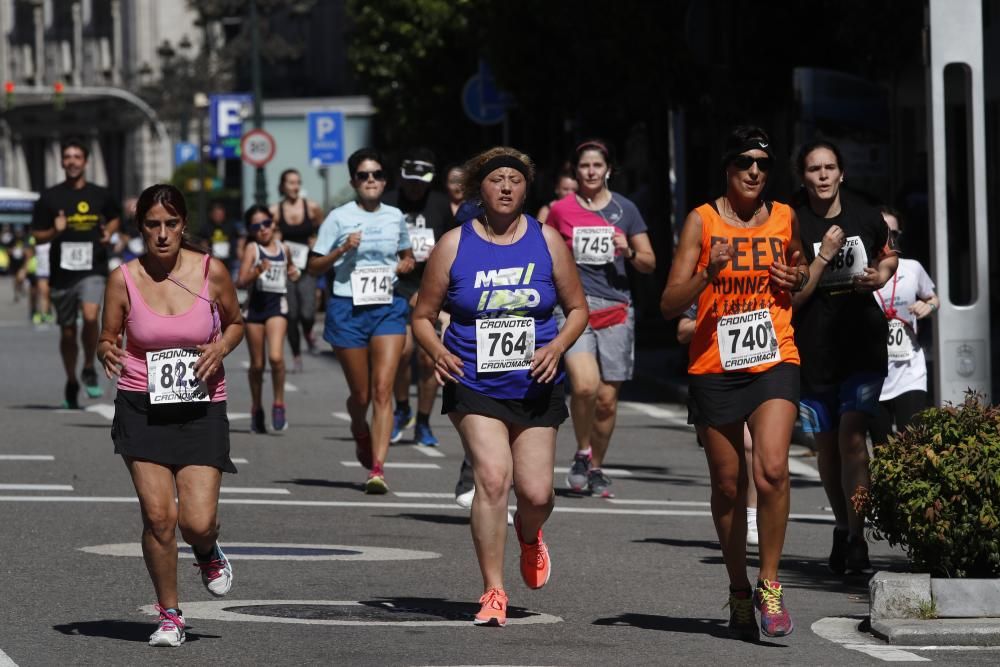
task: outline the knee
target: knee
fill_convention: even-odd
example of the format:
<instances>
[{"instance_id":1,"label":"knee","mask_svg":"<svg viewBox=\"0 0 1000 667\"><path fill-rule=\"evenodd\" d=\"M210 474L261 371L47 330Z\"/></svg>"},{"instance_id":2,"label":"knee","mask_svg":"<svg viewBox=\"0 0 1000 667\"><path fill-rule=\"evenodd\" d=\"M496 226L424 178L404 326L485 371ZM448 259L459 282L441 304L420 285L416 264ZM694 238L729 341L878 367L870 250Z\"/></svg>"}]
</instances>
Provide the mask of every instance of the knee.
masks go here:
<instances>
[{"instance_id":1,"label":"knee","mask_svg":"<svg viewBox=\"0 0 1000 667\"><path fill-rule=\"evenodd\" d=\"M376 406L381 407L391 406L393 398L392 386L376 386L373 390L371 400Z\"/></svg>"},{"instance_id":2,"label":"knee","mask_svg":"<svg viewBox=\"0 0 1000 667\"><path fill-rule=\"evenodd\" d=\"M218 534L218 521L213 517L206 519L182 519L179 524L181 534L184 541L189 544L201 544L210 541L214 542Z\"/></svg>"},{"instance_id":3,"label":"knee","mask_svg":"<svg viewBox=\"0 0 1000 667\"><path fill-rule=\"evenodd\" d=\"M143 517L144 530L149 533L160 543L167 543L175 540L175 536L177 525L177 513L167 508L160 510L147 510Z\"/></svg>"},{"instance_id":4,"label":"knee","mask_svg":"<svg viewBox=\"0 0 1000 667\"><path fill-rule=\"evenodd\" d=\"M251 378L258 378L262 375L264 371L264 367L263 362L251 362L248 372Z\"/></svg>"},{"instance_id":5,"label":"knee","mask_svg":"<svg viewBox=\"0 0 1000 667\"><path fill-rule=\"evenodd\" d=\"M535 484L529 483L523 485L515 484L515 492L517 496L519 507L526 507L532 510L542 511L548 509L553 503L554 499L554 495L551 483L547 484Z\"/></svg>"},{"instance_id":6,"label":"knee","mask_svg":"<svg viewBox=\"0 0 1000 667\"><path fill-rule=\"evenodd\" d=\"M76 343L77 330L75 326L70 326L66 327L61 327L61 342L65 343L74 344Z\"/></svg>"},{"instance_id":7,"label":"knee","mask_svg":"<svg viewBox=\"0 0 1000 667\"><path fill-rule=\"evenodd\" d=\"M789 488L790 481L787 462L783 461L771 462L765 461L759 473L754 475L754 480L758 493L781 492Z\"/></svg>"},{"instance_id":8,"label":"knee","mask_svg":"<svg viewBox=\"0 0 1000 667\"><path fill-rule=\"evenodd\" d=\"M285 364L283 356L273 356L268 359L271 368L273 372L280 372L285 370Z\"/></svg>"},{"instance_id":9,"label":"knee","mask_svg":"<svg viewBox=\"0 0 1000 667\"><path fill-rule=\"evenodd\" d=\"M366 389L354 394L351 394L347 400L348 406L349 408L352 404L358 408L367 409L371 401L370 392Z\"/></svg>"},{"instance_id":10,"label":"knee","mask_svg":"<svg viewBox=\"0 0 1000 667\"><path fill-rule=\"evenodd\" d=\"M724 479L717 480L713 485L712 494L715 499L723 501L728 504L737 503L743 496L746 490L740 488L739 478L735 477L727 477Z\"/></svg>"},{"instance_id":11,"label":"knee","mask_svg":"<svg viewBox=\"0 0 1000 667\"><path fill-rule=\"evenodd\" d=\"M597 419L601 421L615 417L617 409L617 400L613 399L599 398L596 403L596 410L595 415Z\"/></svg>"},{"instance_id":12,"label":"knee","mask_svg":"<svg viewBox=\"0 0 1000 667\"><path fill-rule=\"evenodd\" d=\"M476 496L491 505L498 504L506 504L511 486L511 477L504 470L497 468L476 468L475 473Z\"/></svg>"},{"instance_id":13,"label":"knee","mask_svg":"<svg viewBox=\"0 0 1000 667\"><path fill-rule=\"evenodd\" d=\"M573 396L577 399L592 402L597 400L599 386L597 382L593 382L582 380L572 383L571 391Z\"/></svg>"}]
</instances>

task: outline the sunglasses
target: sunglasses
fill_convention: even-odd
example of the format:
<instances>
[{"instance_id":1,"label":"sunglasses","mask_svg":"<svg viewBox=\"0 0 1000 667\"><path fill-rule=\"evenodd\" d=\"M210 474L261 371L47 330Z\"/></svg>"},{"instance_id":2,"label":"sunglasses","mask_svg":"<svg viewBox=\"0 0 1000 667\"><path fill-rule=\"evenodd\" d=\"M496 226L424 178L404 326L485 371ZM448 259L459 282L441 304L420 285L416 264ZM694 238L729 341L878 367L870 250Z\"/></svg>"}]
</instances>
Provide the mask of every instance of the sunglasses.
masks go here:
<instances>
[{"instance_id":1,"label":"sunglasses","mask_svg":"<svg viewBox=\"0 0 1000 667\"><path fill-rule=\"evenodd\" d=\"M249 227L250 231L256 231L262 228L268 228L272 226L274 220L268 219L256 223L252 223Z\"/></svg>"},{"instance_id":2,"label":"sunglasses","mask_svg":"<svg viewBox=\"0 0 1000 667\"><path fill-rule=\"evenodd\" d=\"M766 172L771 168L773 161L771 157L754 157L746 155L738 155L731 160L731 164L740 170L749 170L755 162L761 172Z\"/></svg>"},{"instance_id":3,"label":"sunglasses","mask_svg":"<svg viewBox=\"0 0 1000 667\"><path fill-rule=\"evenodd\" d=\"M362 182L366 182L370 177L377 181L381 181L385 180L385 176L383 170L377 170L375 171L357 171L355 174L355 180Z\"/></svg>"}]
</instances>

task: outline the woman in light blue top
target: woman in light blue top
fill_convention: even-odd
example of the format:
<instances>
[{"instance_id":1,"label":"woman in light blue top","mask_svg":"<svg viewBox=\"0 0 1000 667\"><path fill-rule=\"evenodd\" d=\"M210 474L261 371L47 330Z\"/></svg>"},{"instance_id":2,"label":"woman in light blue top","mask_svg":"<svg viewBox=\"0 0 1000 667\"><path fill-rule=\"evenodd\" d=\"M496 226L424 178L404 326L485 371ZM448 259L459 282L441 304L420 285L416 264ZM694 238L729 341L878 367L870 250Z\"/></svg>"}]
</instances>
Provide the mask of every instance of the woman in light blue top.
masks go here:
<instances>
[{"instance_id":1,"label":"woman in light blue top","mask_svg":"<svg viewBox=\"0 0 1000 667\"><path fill-rule=\"evenodd\" d=\"M314 275L327 274L333 290L326 309L324 339L331 344L344 372L350 393L347 403L358 461L370 471L365 486L365 493L383 494L388 491L383 468L389 445L393 419L392 398L393 383L405 339L408 303L394 292L397 274L413 271L414 264L407 227L401 210L380 202L385 186L383 160L378 152L365 148L354 152L348 160L351 183L357 194L356 200L332 210L321 226L308 263L308 271ZM368 405L373 402L373 415L370 429L367 421Z\"/></svg>"}]
</instances>

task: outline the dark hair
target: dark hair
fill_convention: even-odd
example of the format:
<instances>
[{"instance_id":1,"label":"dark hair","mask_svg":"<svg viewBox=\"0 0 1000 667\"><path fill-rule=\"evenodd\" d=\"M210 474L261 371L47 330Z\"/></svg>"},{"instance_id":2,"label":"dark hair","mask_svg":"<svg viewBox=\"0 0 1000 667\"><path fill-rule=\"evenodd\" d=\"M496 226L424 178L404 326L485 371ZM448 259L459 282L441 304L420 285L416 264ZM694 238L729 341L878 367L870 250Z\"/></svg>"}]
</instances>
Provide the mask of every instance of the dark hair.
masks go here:
<instances>
[{"instance_id":1,"label":"dark hair","mask_svg":"<svg viewBox=\"0 0 1000 667\"><path fill-rule=\"evenodd\" d=\"M226 210L225 202L221 199L214 199L209 202L209 210L212 210L220 208Z\"/></svg>"},{"instance_id":2,"label":"dark hair","mask_svg":"<svg viewBox=\"0 0 1000 667\"><path fill-rule=\"evenodd\" d=\"M613 152L608 142L598 138L592 138L584 141L577 145L574 150L572 159L570 161L574 173L578 166L583 153L590 150L595 150L601 153L610 169L613 163Z\"/></svg>"},{"instance_id":3,"label":"dark hair","mask_svg":"<svg viewBox=\"0 0 1000 667\"><path fill-rule=\"evenodd\" d=\"M380 152L372 148L361 148L350 155L347 162L350 177L353 181L356 172L361 163L368 159L377 162L384 169L385 163Z\"/></svg>"},{"instance_id":4,"label":"dark hair","mask_svg":"<svg viewBox=\"0 0 1000 667\"><path fill-rule=\"evenodd\" d=\"M904 221L903 217L899 211L893 207L888 205L882 205L878 207L880 212L885 215L889 215L896 218L899 230L902 231L904 227Z\"/></svg>"},{"instance_id":5,"label":"dark hair","mask_svg":"<svg viewBox=\"0 0 1000 667\"><path fill-rule=\"evenodd\" d=\"M258 213L264 213L270 217L270 210L265 206L258 204L254 204L248 207L244 213L244 223L248 232L250 229L252 217Z\"/></svg>"},{"instance_id":6,"label":"dark hair","mask_svg":"<svg viewBox=\"0 0 1000 667\"><path fill-rule=\"evenodd\" d=\"M477 177L479 170L492 159L498 157L511 157L521 162L525 168L526 192L529 191L535 176L535 167L529 156L511 147L494 147L472 157L463 167L465 172L463 189L467 200L476 201L480 199L481 180Z\"/></svg>"},{"instance_id":7,"label":"dark hair","mask_svg":"<svg viewBox=\"0 0 1000 667\"><path fill-rule=\"evenodd\" d=\"M734 127L731 131L726 140L721 160L721 165L724 170L734 158L749 150L757 149L765 151L769 157L774 158L768 133L758 126L745 124Z\"/></svg>"},{"instance_id":8,"label":"dark hair","mask_svg":"<svg viewBox=\"0 0 1000 667\"><path fill-rule=\"evenodd\" d=\"M845 167L842 154L838 147L830 141L822 139L818 139L802 145L798 152L796 160L796 172L801 178L804 174L805 170L805 161L809 154L815 150L822 148L827 149L834 153L838 168L843 172Z\"/></svg>"},{"instance_id":9,"label":"dark hair","mask_svg":"<svg viewBox=\"0 0 1000 667\"><path fill-rule=\"evenodd\" d=\"M149 211L156 205L161 205L170 213L180 218L187 223L188 213L185 199L181 191L171 184L156 184L145 189L138 198L135 207L134 219L137 227L140 229Z\"/></svg>"},{"instance_id":10,"label":"dark hair","mask_svg":"<svg viewBox=\"0 0 1000 667\"><path fill-rule=\"evenodd\" d=\"M74 138L66 139L61 143L60 152L60 157L69 148L78 148L83 153L85 161L89 160L89 150L80 139Z\"/></svg>"},{"instance_id":11,"label":"dark hair","mask_svg":"<svg viewBox=\"0 0 1000 667\"><path fill-rule=\"evenodd\" d=\"M289 168L280 173L279 182L277 188L279 194L285 197L285 181L288 176L292 174L301 175L297 169L293 168ZM352 171L352 178L353 176L353 169Z\"/></svg>"}]
</instances>

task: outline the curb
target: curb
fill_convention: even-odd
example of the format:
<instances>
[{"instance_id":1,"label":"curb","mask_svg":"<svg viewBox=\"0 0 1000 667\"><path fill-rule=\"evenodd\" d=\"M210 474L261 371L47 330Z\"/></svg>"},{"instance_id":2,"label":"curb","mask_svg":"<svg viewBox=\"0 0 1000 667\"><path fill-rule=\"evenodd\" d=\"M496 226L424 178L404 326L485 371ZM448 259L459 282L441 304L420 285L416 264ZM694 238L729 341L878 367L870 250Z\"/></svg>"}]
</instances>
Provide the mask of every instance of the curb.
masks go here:
<instances>
[{"instance_id":1,"label":"curb","mask_svg":"<svg viewBox=\"0 0 1000 667\"><path fill-rule=\"evenodd\" d=\"M871 622L871 633L893 645L926 646L1000 646L1000 619L944 619L924 620L902 619L885 619Z\"/></svg>"}]
</instances>

